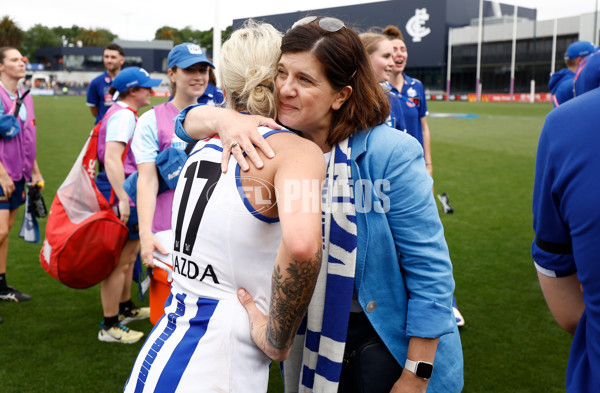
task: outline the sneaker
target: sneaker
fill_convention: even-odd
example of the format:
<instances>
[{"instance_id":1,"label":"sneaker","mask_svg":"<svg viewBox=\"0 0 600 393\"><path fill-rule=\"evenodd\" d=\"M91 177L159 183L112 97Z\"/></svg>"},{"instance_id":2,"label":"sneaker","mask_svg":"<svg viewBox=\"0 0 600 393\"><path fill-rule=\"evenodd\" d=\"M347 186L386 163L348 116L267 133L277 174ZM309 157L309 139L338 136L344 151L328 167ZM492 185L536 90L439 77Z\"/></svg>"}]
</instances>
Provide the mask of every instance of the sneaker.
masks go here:
<instances>
[{"instance_id":1,"label":"sneaker","mask_svg":"<svg viewBox=\"0 0 600 393\"><path fill-rule=\"evenodd\" d=\"M461 327L465 325L465 321L464 318L460 312L456 307L453 307L453 311L456 321L458 327Z\"/></svg>"},{"instance_id":2,"label":"sneaker","mask_svg":"<svg viewBox=\"0 0 600 393\"><path fill-rule=\"evenodd\" d=\"M453 209L451 205L449 203L449 198L447 194L445 193L440 194L437 195L438 200L441 202L443 209L444 214L449 214L453 213Z\"/></svg>"},{"instance_id":3,"label":"sneaker","mask_svg":"<svg viewBox=\"0 0 600 393\"><path fill-rule=\"evenodd\" d=\"M144 333L139 331L131 330L125 326L119 323L118 325L114 326L107 330L105 330L101 322L101 328L98 334L98 340L106 342L117 342L121 343L128 344L134 343L138 341L143 337Z\"/></svg>"},{"instance_id":4,"label":"sneaker","mask_svg":"<svg viewBox=\"0 0 600 393\"><path fill-rule=\"evenodd\" d=\"M455 297L453 297L453 301L452 306L453 312L456 320L457 326L461 327L465 325L465 321L464 318L458 309L457 306Z\"/></svg>"},{"instance_id":5,"label":"sneaker","mask_svg":"<svg viewBox=\"0 0 600 393\"><path fill-rule=\"evenodd\" d=\"M137 307L123 314L119 314L119 319L120 323L124 325L136 320L146 319L150 317L150 307Z\"/></svg>"},{"instance_id":6,"label":"sneaker","mask_svg":"<svg viewBox=\"0 0 600 393\"><path fill-rule=\"evenodd\" d=\"M6 286L8 287L4 290L0 291L0 300L10 301L17 302L21 302L28 301L32 299L30 295L22 293L10 286Z\"/></svg>"}]
</instances>

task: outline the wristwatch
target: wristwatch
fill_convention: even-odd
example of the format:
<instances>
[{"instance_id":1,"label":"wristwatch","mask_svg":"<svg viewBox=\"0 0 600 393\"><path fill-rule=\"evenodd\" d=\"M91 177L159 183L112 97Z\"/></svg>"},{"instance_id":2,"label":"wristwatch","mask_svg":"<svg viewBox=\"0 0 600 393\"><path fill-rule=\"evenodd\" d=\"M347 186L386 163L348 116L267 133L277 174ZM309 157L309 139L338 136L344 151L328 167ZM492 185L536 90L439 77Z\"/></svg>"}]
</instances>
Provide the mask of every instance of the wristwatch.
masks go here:
<instances>
[{"instance_id":1,"label":"wristwatch","mask_svg":"<svg viewBox=\"0 0 600 393\"><path fill-rule=\"evenodd\" d=\"M432 375L433 369L433 364L428 362L422 361L414 361L407 359L404 368L414 374L418 377L425 379L430 379Z\"/></svg>"}]
</instances>

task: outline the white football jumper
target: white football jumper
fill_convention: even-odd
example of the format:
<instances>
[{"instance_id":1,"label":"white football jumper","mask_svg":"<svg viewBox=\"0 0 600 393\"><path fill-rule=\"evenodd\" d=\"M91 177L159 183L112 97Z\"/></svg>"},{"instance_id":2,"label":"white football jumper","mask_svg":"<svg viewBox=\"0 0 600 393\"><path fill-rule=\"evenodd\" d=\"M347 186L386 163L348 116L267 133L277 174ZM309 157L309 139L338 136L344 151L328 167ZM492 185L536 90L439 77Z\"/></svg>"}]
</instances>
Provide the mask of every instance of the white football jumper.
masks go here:
<instances>
[{"instance_id":1,"label":"white football jumper","mask_svg":"<svg viewBox=\"0 0 600 393\"><path fill-rule=\"evenodd\" d=\"M217 137L198 142L182 170L176 187L173 206L172 225L174 229L173 278L170 295L165 304L165 315L159 320L143 345L124 389L127 393L207 392L266 393L270 360L254 343L250 335L248 315L238 299L237 290L242 287L247 289L262 312L267 314L270 300L271 277L281 237L279 220L263 216L250 205L244 196L256 190L241 187L239 174L240 168L232 156L226 175L221 173L220 167L222 148L221 140ZM277 132L261 126L260 131L266 137Z\"/></svg>"}]
</instances>

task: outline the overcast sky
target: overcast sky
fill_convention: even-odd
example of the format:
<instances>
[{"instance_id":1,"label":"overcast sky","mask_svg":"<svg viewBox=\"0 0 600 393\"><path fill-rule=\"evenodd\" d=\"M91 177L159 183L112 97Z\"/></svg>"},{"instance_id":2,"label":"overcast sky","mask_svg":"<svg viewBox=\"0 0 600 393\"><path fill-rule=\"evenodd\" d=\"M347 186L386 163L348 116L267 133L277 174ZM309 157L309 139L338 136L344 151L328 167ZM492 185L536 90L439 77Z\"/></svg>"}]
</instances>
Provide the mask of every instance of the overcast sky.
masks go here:
<instances>
[{"instance_id":1,"label":"overcast sky","mask_svg":"<svg viewBox=\"0 0 600 393\"><path fill-rule=\"evenodd\" d=\"M381 1L382 0L305 0L299 1L271 0L184 0L100 1L92 2L77 0L1 0L0 17L7 15L18 24L20 28L27 30L36 24L41 24L48 27L68 27L75 25L90 29L105 28L118 35L120 39L135 40L152 40L157 29L166 25L179 29L189 26L195 30L208 30L212 27L218 10L220 28L224 28L232 24L233 19L333 7ZM556 17L572 16L596 11L598 0L504 0L503 3L520 5L520 6L538 9L538 20L552 19ZM177 4L175 9L169 4ZM216 1L220 4L217 10Z\"/></svg>"}]
</instances>

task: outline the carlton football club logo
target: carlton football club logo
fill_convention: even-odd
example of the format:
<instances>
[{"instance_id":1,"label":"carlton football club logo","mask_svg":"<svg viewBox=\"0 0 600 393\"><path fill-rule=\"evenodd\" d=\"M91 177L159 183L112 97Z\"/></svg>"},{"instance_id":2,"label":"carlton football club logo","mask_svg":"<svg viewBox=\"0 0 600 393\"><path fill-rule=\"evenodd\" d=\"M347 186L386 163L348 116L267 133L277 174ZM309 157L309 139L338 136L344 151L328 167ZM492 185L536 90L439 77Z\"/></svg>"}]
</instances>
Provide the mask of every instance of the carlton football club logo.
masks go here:
<instances>
[{"instance_id":1,"label":"carlton football club logo","mask_svg":"<svg viewBox=\"0 0 600 393\"><path fill-rule=\"evenodd\" d=\"M421 9L415 9L415 15L409 19L406 25L406 30L412 38L413 42L420 42L423 38L431 33L431 28L425 27L425 23L429 20L429 15L425 7Z\"/></svg>"}]
</instances>

